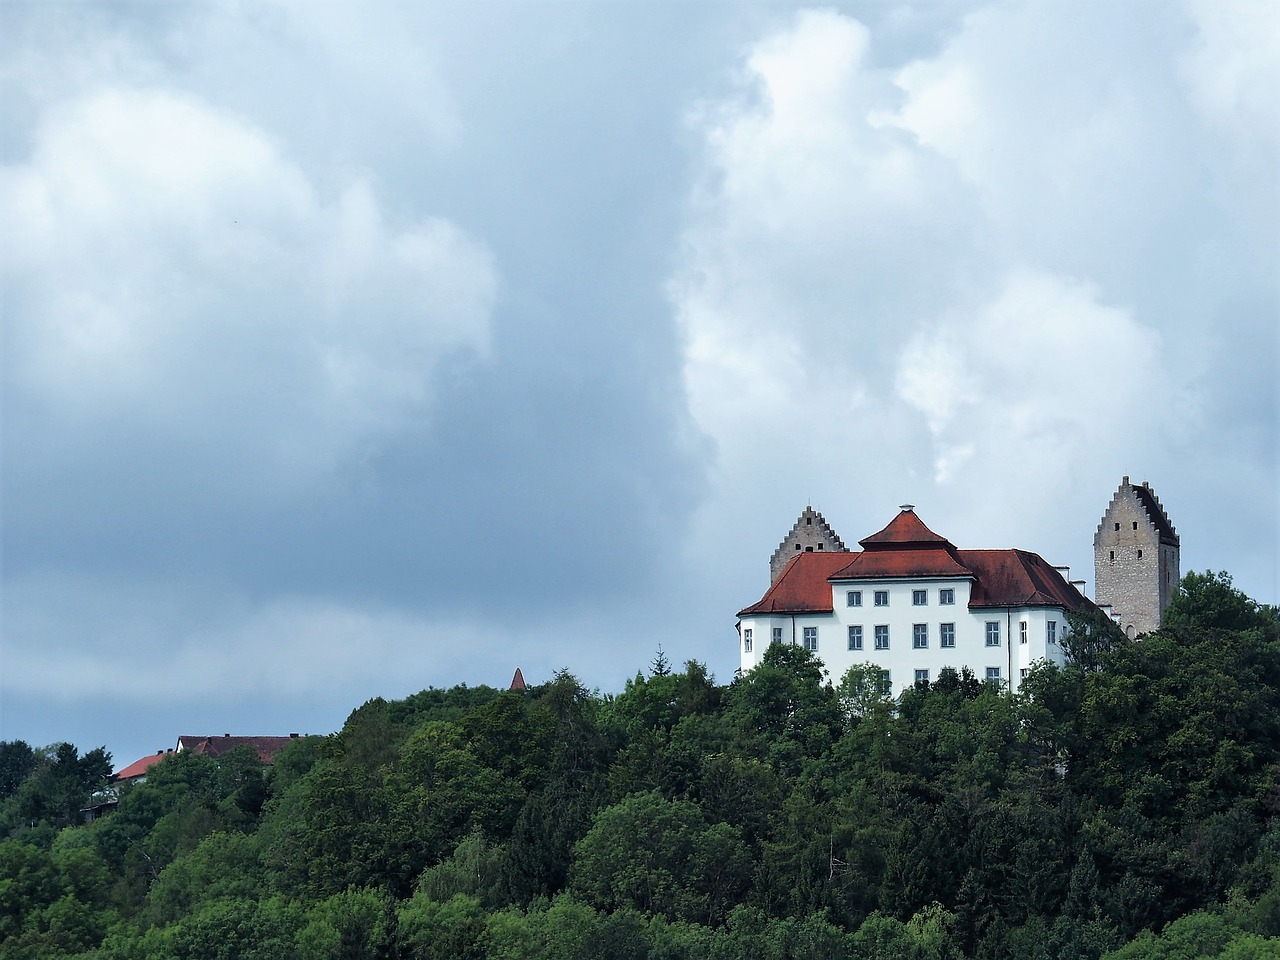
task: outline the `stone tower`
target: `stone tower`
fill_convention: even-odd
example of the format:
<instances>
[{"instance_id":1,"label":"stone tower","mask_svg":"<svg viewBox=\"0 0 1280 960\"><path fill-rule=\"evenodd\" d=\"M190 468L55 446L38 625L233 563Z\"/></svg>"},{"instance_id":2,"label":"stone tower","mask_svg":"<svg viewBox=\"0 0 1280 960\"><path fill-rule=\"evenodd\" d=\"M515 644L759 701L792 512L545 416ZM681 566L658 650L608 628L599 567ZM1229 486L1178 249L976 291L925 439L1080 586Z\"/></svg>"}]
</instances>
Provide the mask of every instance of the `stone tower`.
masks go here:
<instances>
[{"instance_id":1,"label":"stone tower","mask_svg":"<svg viewBox=\"0 0 1280 960\"><path fill-rule=\"evenodd\" d=\"M770 582L775 581L790 558L799 552L849 552L843 542L826 521L824 517L810 506L806 507L789 533L772 555L770 563Z\"/></svg>"},{"instance_id":2,"label":"stone tower","mask_svg":"<svg viewBox=\"0 0 1280 960\"><path fill-rule=\"evenodd\" d=\"M1110 605L1112 614L1130 638L1155 630L1180 581L1180 540L1161 504L1148 484L1135 485L1125 476L1102 518L1094 537L1096 601L1099 605Z\"/></svg>"}]
</instances>

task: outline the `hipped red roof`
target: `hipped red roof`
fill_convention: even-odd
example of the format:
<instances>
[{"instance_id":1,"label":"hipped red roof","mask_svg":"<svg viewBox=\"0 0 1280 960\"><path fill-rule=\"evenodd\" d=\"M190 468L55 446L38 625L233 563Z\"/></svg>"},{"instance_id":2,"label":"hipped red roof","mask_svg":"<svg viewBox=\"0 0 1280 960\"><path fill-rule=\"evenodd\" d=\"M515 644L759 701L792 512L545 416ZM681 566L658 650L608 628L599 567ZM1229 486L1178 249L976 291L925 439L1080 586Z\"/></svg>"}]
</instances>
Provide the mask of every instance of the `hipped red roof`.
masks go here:
<instances>
[{"instance_id":1,"label":"hipped red roof","mask_svg":"<svg viewBox=\"0 0 1280 960\"><path fill-rule=\"evenodd\" d=\"M832 608L832 597L829 579L834 572L849 561L850 553L800 552L791 559L760 601L740 612L738 616L766 613L799 612L830 612Z\"/></svg>"},{"instance_id":2,"label":"hipped red roof","mask_svg":"<svg viewBox=\"0 0 1280 960\"><path fill-rule=\"evenodd\" d=\"M859 542L865 549L859 553L797 553L761 600L739 612L738 617L764 614L833 612L833 582L951 577L972 580L969 607L1055 606L1074 611L1091 605L1053 566L1036 554L1016 549L992 550L960 550L927 527L911 510L902 510L886 528Z\"/></svg>"},{"instance_id":3,"label":"hipped red roof","mask_svg":"<svg viewBox=\"0 0 1280 960\"><path fill-rule=\"evenodd\" d=\"M248 745L255 750L260 761L265 764L271 764L276 756L290 743L299 738L287 736L224 736L179 736L178 741L179 749L188 750L194 753L215 756L229 752L242 745Z\"/></svg>"},{"instance_id":4,"label":"hipped red roof","mask_svg":"<svg viewBox=\"0 0 1280 960\"><path fill-rule=\"evenodd\" d=\"M117 771L113 776L118 780L132 779L144 775L151 766L165 758L168 754L163 751L142 758Z\"/></svg>"}]
</instances>

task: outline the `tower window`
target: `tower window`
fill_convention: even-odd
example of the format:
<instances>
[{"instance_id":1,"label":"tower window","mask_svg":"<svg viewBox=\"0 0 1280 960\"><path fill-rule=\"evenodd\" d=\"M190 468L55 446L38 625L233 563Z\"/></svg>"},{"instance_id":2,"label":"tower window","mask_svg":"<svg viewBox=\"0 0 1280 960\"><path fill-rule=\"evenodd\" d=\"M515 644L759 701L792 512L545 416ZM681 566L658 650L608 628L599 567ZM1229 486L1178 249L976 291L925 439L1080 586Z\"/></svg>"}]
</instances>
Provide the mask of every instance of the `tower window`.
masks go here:
<instances>
[{"instance_id":1,"label":"tower window","mask_svg":"<svg viewBox=\"0 0 1280 960\"><path fill-rule=\"evenodd\" d=\"M1138 548L1137 553L1137 558L1142 560L1143 556L1143 550Z\"/></svg>"},{"instance_id":2,"label":"tower window","mask_svg":"<svg viewBox=\"0 0 1280 960\"><path fill-rule=\"evenodd\" d=\"M811 525L812 523L812 518L807 516L806 521L806 525Z\"/></svg>"},{"instance_id":3,"label":"tower window","mask_svg":"<svg viewBox=\"0 0 1280 960\"><path fill-rule=\"evenodd\" d=\"M819 542L817 546L817 550L822 551L824 548L824 543L820 542Z\"/></svg>"},{"instance_id":4,"label":"tower window","mask_svg":"<svg viewBox=\"0 0 1280 960\"><path fill-rule=\"evenodd\" d=\"M1137 531L1138 527L1138 522L1133 520L1132 525L1132 529Z\"/></svg>"},{"instance_id":5,"label":"tower window","mask_svg":"<svg viewBox=\"0 0 1280 960\"><path fill-rule=\"evenodd\" d=\"M1109 560L1114 561L1115 557L1115 555L1114 551L1109 551Z\"/></svg>"},{"instance_id":6,"label":"tower window","mask_svg":"<svg viewBox=\"0 0 1280 960\"><path fill-rule=\"evenodd\" d=\"M1114 528L1117 532L1120 528L1120 523L1115 521Z\"/></svg>"}]
</instances>

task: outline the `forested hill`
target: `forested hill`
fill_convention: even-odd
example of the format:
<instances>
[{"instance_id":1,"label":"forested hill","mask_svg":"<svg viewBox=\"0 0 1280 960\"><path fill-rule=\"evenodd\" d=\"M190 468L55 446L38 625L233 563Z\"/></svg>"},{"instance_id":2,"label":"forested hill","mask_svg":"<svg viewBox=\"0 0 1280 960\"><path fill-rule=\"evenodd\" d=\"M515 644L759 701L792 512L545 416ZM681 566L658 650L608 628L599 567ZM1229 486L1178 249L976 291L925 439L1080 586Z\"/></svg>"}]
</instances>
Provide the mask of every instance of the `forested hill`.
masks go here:
<instances>
[{"instance_id":1,"label":"forested hill","mask_svg":"<svg viewBox=\"0 0 1280 960\"><path fill-rule=\"evenodd\" d=\"M0 958L307 960L314 958L857 958L893 960L960 958L1280 958L1280 618L1238 593L1224 574L1188 576L1159 633L1127 643L1099 623L1080 625L1068 669L1041 668L1017 697L952 672L888 701L868 670L828 682L811 656L795 646L772 646L760 667L729 685L717 685L697 662L673 673L660 655L616 696L588 692L568 671L522 693L463 687L365 703L333 737L300 739L267 769L250 754L170 756L121 796L117 812L89 825L74 825L75 812L106 771L102 754L0 744Z\"/></svg>"}]
</instances>

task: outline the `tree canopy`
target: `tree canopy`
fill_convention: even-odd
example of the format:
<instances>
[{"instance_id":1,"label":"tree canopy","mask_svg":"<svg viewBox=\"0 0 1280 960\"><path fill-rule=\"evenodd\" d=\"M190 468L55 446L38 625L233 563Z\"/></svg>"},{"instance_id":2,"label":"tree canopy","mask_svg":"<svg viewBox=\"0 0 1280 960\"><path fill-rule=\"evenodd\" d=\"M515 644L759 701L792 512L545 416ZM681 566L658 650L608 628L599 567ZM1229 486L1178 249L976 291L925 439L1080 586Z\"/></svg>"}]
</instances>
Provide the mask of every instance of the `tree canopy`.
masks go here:
<instances>
[{"instance_id":1,"label":"tree canopy","mask_svg":"<svg viewBox=\"0 0 1280 960\"><path fill-rule=\"evenodd\" d=\"M331 737L299 739L266 768L250 750L216 758L178 753L153 766L142 784L120 787L117 811L89 824L78 813L105 785L111 761L106 751L0 742L0 957L99 960L233 958L874 958L878 960L1280 958L1280 617L1237 591L1226 574L1188 574L1159 631L1129 642L1103 620L1077 621L1068 666L1039 665L1016 696L950 669L892 699L869 664L832 680L812 653L793 645L770 646L758 668L721 686L695 661L675 670L661 651L616 695L587 690L568 670L522 692L460 687L365 703Z\"/></svg>"}]
</instances>

